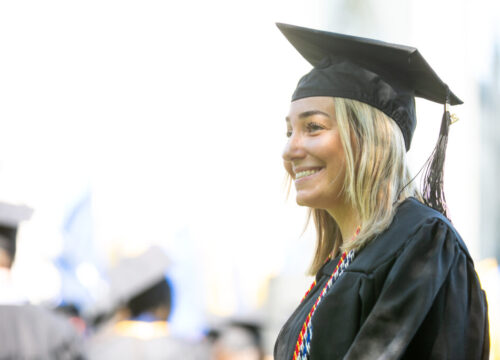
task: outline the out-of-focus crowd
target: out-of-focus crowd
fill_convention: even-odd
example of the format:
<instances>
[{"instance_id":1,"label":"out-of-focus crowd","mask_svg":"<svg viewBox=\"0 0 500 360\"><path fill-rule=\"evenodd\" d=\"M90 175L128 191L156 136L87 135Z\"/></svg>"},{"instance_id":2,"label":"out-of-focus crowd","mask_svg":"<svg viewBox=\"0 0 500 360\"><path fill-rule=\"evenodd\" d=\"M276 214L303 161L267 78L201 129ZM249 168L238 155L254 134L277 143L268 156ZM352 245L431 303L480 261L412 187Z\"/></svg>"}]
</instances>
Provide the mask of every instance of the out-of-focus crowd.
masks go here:
<instances>
[{"instance_id":1,"label":"out-of-focus crowd","mask_svg":"<svg viewBox=\"0 0 500 360\"><path fill-rule=\"evenodd\" d=\"M30 304L12 281L11 271L16 253L16 241L18 224L32 215L30 208L0 202L0 359L48 359L87 359L91 360L118 359L245 360L259 360L264 358L261 334L258 324L247 321L223 320L208 328L205 334L196 339L179 337L171 333L168 322L172 305L172 288L164 273L169 259L160 249L152 248L135 258L125 259L111 271L110 278L113 296L106 304L89 315L82 315L77 307L70 303L53 308Z\"/></svg>"}]
</instances>

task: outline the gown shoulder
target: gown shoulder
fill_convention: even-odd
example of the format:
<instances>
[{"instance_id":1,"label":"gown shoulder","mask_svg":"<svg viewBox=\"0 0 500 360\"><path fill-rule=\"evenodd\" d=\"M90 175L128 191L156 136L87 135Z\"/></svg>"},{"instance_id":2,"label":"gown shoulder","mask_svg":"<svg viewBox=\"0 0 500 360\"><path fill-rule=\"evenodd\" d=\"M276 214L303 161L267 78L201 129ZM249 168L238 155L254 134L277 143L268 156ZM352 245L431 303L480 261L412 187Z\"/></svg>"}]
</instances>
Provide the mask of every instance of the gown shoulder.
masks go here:
<instances>
[{"instance_id":1,"label":"gown shoulder","mask_svg":"<svg viewBox=\"0 0 500 360\"><path fill-rule=\"evenodd\" d=\"M391 226L363 250L349 271L362 273L366 276L360 281L359 292L361 301L365 300L362 323L356 336L344 359L371 359L375 358L396 359L487 359L489 342L486 299L479 282L473 263L466 246L448 219L413 198L402 204Z\"/></svg>"}]
</instances>

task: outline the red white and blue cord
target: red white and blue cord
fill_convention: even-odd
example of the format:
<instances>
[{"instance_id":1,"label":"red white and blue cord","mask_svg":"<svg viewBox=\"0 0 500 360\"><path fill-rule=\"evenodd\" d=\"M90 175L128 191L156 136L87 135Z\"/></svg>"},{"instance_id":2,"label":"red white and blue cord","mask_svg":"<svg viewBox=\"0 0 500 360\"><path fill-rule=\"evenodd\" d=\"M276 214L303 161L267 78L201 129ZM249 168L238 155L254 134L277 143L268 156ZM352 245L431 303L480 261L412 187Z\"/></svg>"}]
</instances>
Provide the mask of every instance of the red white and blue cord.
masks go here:
<instances>
[{"instance_id":1,"label":"red white and blue cord","mask_svg":"<svg viewBox=\"0 0 500 360\"><path fill-rule=\"evenodd\" d=\"M341 257L335 269L327 282L323 288L311 309L303 325L298 338L293 356L293 360L309 360L310 346L313 333L312 332L312 318L317 308L328 291L331 287L353 260L355 255L354 249L348 253L344 252ZM314 281L302 300L306 297L316 284L316 281Z\"/></svg>"}]
</instances>

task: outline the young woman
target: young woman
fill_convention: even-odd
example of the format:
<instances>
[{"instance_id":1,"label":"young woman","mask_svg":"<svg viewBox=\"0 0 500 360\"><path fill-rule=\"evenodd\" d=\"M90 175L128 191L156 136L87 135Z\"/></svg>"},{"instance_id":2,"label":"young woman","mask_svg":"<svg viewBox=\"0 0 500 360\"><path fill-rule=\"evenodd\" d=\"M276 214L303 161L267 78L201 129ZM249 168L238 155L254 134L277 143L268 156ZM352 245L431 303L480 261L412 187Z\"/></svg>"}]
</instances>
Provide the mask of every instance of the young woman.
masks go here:
<instances>
[{"instance_id":1,"label":"young woman","mask_svg":"<svg viewBox=\"0 0 500 360\"><path fill-rule=\"evenodd\" d=\"M310 271L316 279L298 307L284 325L275 344L274 360L309 359L487 359L489 352L488 326L486 300L475 272L473 262L464 243L446 216L446 206L442 189L442 170L450 120L448 111L444 114L438 143L429 163L422 197L414 184L406 163L406 155L416 123L414 95L442 103L457 104L462 103L435 74L416 49L382 42L282 24L277 24L281 31L314 68L301 79L293 95L289 113L286 119L288 140L283 153L284 164L295 185L298 204L309 207L317 230L317 246Z\"/></svg>"}]
</instances>

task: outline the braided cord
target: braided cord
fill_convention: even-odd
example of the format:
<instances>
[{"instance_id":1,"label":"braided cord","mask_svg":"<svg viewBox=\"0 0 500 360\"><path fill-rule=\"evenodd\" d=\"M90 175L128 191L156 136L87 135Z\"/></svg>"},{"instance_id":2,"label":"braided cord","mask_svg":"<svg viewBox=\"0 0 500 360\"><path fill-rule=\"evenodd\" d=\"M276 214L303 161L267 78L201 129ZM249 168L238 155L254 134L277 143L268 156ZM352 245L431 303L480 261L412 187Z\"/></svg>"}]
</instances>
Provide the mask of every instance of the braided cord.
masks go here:
<instances>
[{"instance_id":1,"label":"braided cord","mask_svg":"<svg viewBox=\"0 0 500 360\"><path fill-rule=\"evenodd\" d=\"M310 346L313 333L312 332L312 324L311 320L318 306L326 294L333 284L349 265L352 261L356 253L352 250L348 253L344 252L341 257L335 269L327 282L323 288L311 309L305 321L299 334L294 353L293 360L309 360ZM304 296L302 302L316 284L314 280L311 286Z\"/></svg>"}]
</instances>

